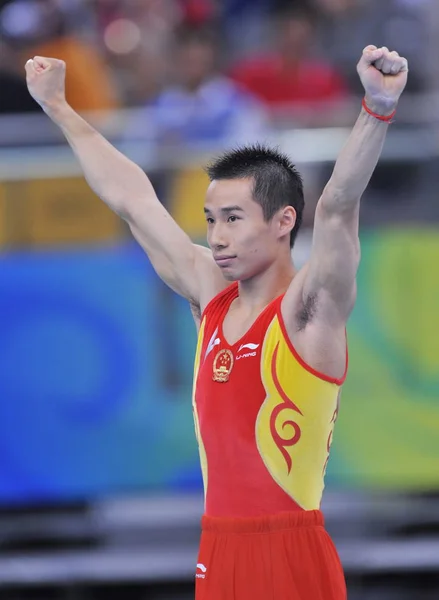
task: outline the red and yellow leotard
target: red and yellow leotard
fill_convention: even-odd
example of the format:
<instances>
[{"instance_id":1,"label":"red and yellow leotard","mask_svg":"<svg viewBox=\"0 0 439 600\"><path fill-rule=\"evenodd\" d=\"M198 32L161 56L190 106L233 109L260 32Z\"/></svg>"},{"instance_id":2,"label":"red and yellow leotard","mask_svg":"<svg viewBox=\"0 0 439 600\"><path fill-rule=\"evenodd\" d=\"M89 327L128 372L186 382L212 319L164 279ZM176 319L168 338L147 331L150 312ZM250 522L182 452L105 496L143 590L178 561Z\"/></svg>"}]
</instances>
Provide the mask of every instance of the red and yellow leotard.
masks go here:
<instances>
[{"instance_id":1,"label":"red and yellow leotard","mask_svg":"<svg viewBox=\"0 0 439 600\"><path fill-rule=\"evenodd\" d=\"M249 517L283 512L319 509L324 485L324 477L337 415L340 389L344 379L333 379L320 374L304 363L289 340L281 314L281 296L268 305L252 326L236 344L229 345L223 335L222 324L232 302L239 295L236 282L214 298L204 311L199 333L195 363L193 405L196 433L199 446L205 493L205 515L215 517Z\"/></svg>"}]
</instances>

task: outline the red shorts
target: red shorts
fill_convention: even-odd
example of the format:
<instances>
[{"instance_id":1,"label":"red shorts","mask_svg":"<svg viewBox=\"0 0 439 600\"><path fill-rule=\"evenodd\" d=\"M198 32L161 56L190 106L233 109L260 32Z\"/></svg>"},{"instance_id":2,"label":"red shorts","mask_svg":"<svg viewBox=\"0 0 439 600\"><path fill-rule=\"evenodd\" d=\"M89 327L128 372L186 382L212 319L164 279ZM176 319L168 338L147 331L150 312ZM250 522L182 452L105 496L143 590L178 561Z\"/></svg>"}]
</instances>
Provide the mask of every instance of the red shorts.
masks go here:
<instances>
[{"instance_id":1,"label":"red shorts","mask_svg":"<svg viewBox=\"0 0 439 600\"><path fill-rule=\"evenodd\" d=\"M221 518L203 517L201 542L196 575L196 600L345 600L347 596L343 570L335 547L324 527L324 520L321 511L304 511L256 518Z\"/></svg>"}]
</instances>

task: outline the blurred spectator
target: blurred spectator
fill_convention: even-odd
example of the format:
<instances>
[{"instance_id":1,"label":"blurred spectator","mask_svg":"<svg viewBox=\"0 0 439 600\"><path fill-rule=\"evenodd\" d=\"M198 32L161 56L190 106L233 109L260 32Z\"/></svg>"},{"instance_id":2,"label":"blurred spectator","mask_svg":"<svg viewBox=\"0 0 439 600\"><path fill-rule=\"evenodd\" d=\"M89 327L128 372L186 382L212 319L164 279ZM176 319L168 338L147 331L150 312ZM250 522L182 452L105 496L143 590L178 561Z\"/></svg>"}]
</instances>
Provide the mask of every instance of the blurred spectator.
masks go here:
<instances>
[{"instance_id":1,"label":"blurred spectator","mask_svg":"<svg viewBox=\"0 0 439 600\"><path fill-rule=\"evenodd\" d=\"M363 49L367 45L385 46L396 50L410 61L410 74L407 89L411 91L421 91L425 86L425 73L429 63L424 58L428 54L427 15L426 7L432 4L431 0L311 0L320 13L321 22L318 36L322 50L339 68L355 92L362 93L362 88L356 73L355 64Z\"/></svg>"},{"instance_id":2,"label":"blurred spectator","mask_svg":"<svg viewBox=\"0 0 439 600\"><path fill-rule=\"evenodd\" d=\"M114 109L118 106L117 94L108 69L95 46L87 43L70 31L59 4L56 0L14 0L5 5L0 14L0 27L2 35L21 55L23 66L28 58L38 55L53 57L63 60L67 63L66 92L69 103L78 111Z\"/></svg>"},{"instance_id":3,"label":"blurred spectator","mask_svg":"<svg viewBox=\"0 0 439 600\"><path fill-rule=\"evenodd\" d=\"M173 82L162 91L148 109L152 108L154 117L154 127L161 142L170 144L231 143L246 142L263 137L266 133L266 119L265 112L259 102L249 93L243 90L220 72L216 39L210 31L205 28L184 27L178 32L171 56ZM137 122L133 124L133 134L138 134L150 125L145 113L145 124Z\"/></svg>"},{"instance_id":4,"label":"blurred spectator","mask_svg":"<svg viewBox=\"0 0 439 600\"><path fill-rule=\"evenodd\" d=\"M41 110L39 106L29 94L25 80L25 75L24 66L12 50L2 41L0 41L0 114L6 114L32 112Z\"/></svg>"},{"instance_id":5,"label":"blurred spectator","mask_svg":"<svg viewBox=\"0 0 439 600\"><path fill-rule=\"evenodd\" d=\"M222 0L218 4L220 8L223 31L223 35L226 42L225 48L228 58L243 57L247 57L252 54L255 50L262 51L269 46L269 29L267 25L272 7L272 0Z\"/></svg>"},{"instance_id":6,"label":"blurred spectator","mask_svg":"<svg viewBox=\"0 0 439 600\"><path fill-rule=\"evenodd\" d=\"M0 114L24 113L31 112L41 111L40 107L32 98L29 93L24 79L12 72L0 69Z\"/></svg>"},{"instance_id":7,"label":"blurred spectator","mask_svg":"<svg viewBox=\"0 0 439 600\"><path fill-rule=\"evenodd\" d=\"M103 49L106 59L117 79L123 92L123 103L129 106L139 106L149 101L157 95L159 88L163 85L167 67L167 53L175 29L185 16L178 0L95 0L96 8L96 24L99 36L103 42Z\"/></svg>"},{"instance_id":8,"label":"blurred spectator","mask_svg":"<svg viewBox=\"0 0 439 600\"><path fill-rule=\"evenodd\" d=\"M232 70L232 78L268 104L273 109L289 109L298 104L309 105L310 103L323 102L327 103L343 98L347 92L346 85L338 70L325 60L315 57L314 52L316 41L316 23L312 13L303 9L290 9L279 14L275 21L275 36L277 49L270 53L266 53L237 63Z\"/></svg>"},{"instance_id":9,"label":"blurred spectator","mask_svg":"<svg viewBox=\"0 0 439 600\"><path fill-rule=\"evenodd\" d=\"M180 0L179 2L183 15L183 22L196 26L200 26L212 21L216 15L216 7L213 0Z\"/></svg>"}]
</instances>

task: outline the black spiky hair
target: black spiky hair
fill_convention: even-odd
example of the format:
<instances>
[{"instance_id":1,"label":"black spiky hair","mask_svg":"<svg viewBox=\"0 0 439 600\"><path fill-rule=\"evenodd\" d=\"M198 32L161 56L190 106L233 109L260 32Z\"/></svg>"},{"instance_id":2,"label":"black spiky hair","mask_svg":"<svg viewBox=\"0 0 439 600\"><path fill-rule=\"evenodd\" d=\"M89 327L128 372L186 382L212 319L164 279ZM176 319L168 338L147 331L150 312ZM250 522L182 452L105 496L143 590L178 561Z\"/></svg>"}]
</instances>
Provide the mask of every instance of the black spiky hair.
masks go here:
<instances>
[{"instance_id":1,"label":"black spiky hair","mask_svg":"<svg viewBox=\"0 0 439 600\"><path fill-rule=\"evenodd\" d=\"M254 182L253 193L253 199L261 205L265 221L270 221L278 210L287 206L292 206L296 212L296 222L290 237L290 244L292 248L301 225L304 207L303 181L300 174L288 156L277 149L263 144L253 144L253 145L238 147L223 154L208 165L205 169L210 181L252 178Z\"/></svg>"}]
</instances>

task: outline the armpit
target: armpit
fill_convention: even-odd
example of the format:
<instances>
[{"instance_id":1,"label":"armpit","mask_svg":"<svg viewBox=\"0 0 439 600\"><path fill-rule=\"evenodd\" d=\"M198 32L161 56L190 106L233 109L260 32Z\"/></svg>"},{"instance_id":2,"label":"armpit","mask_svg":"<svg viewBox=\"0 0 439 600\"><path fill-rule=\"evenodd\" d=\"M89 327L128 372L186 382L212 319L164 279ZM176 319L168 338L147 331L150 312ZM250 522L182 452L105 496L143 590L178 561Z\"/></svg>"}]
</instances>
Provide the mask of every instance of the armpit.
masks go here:
<instances>
[{"instance_id":1,"label":"armpit","mask_svg":"<svg viewBox=\"0 0 439 600\"><path fill-rule=\"evenodd\" d=\"M197 323L199 323L201 319L201 309L199 305L193 302L190 302L189 305L190 305L190 309L194 319Z\"/></svg>"},{"instance_id":2,"label":"armpit","mask_svg":"<svg viewBox=\"0 0 439 600\"><path fill-rule=\"evenodd\" d=\"M297 327L298 331L303 331L307 325L311 322L315 315L317 310L318 301L318 297L317 293L314 293L307 296L307 297L299 308L297 315Z\"/></svg>"}]
</instances>

